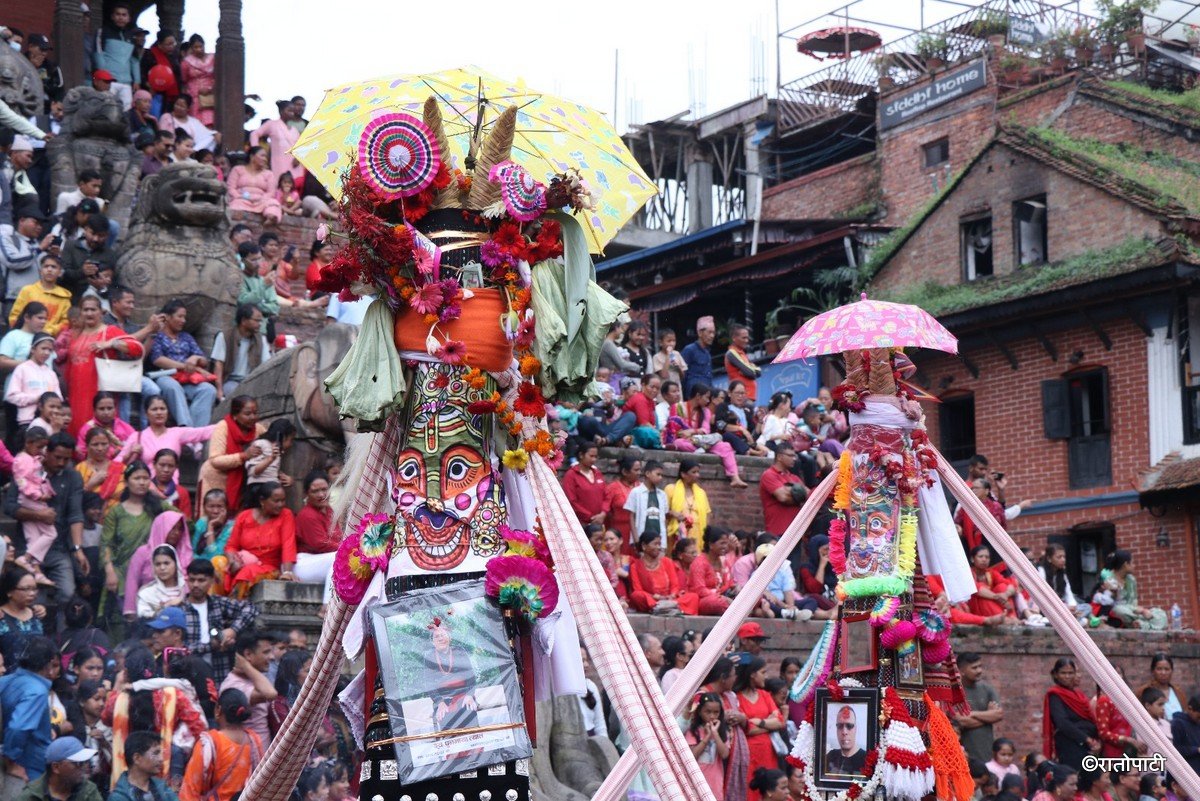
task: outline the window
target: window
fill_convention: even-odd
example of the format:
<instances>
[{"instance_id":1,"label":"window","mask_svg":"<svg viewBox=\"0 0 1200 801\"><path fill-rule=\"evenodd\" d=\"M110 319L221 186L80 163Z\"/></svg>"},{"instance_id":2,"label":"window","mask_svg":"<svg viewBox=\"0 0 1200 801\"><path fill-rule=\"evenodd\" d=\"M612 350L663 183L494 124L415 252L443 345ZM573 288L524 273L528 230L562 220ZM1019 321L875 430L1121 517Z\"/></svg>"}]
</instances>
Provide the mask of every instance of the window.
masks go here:
<instances>
[{"instance_id":1,"label":"window","mask_svg":"<svg viewBox=\"0 0 1200 801\"><path fill-rule=\"evenodd\" d=\"M962 253L962 261L965 280L970 281L993 275L993 249L992 218L989 216L961 223Z\"/></svg>"},{"instance_id":2,"label":"window","mask_svg":"<svg viewBox=\"0 0 1200 801\"><path fill-rule=\"evenodd\" d=\"M1019 266L1043 264L1047 261L1046 197L1042 196L1019 201L1013 204L1014 236L1016 251L1016 261Z\"/></svg>"},{"instance_id":3,"label":"window","mask_svg":"<svg viewBox=\"0 0 1200 801\"><path fill-rule=\"evenodd\" d=\"M1101 368L1070 375L1064 378L1042 382L1044 436L1051 439L1064 439L1068 441L1069 484L1072 490L1112 485L1110 426L1107 369Z\"/></svg>"},{"instance_id":4,"label":"window","mask_svg":"<svg viewBox=\"0 0 1200 801\"><path fill-rule=\"evenodd\" d=\"M1082 600L1089 600L1099 578L1099 573L1103 566L1104 556L1116 550L1116 533L1113 524L1105 522L1079 524L1062 534L1050 534L1047 542L1062 545L1066 551L1068 580L1076 597Z\"/></svg>"},{"instance_id":5,"label":"window","mask_svg":"<svg viewBox=\"0 0 1200 801\"><path fill-rule=\"evenodd\" d=\"M976 453L975 407L973 393L949 398L943 398L939 408L940 449L945 457L955 466L970 459Z\"/></svg>"},{"instance_id":6,"label":"window","mask_svg":"<svg viewBox=\"0 0 1200 801\"><path fill-rule=\"evenodd\" d=\"M937 167L950 161L949 149L949 142L947 136L939 139L922 146L923 160L923 165L925 169Z\"/></svg>"}]
</instances>

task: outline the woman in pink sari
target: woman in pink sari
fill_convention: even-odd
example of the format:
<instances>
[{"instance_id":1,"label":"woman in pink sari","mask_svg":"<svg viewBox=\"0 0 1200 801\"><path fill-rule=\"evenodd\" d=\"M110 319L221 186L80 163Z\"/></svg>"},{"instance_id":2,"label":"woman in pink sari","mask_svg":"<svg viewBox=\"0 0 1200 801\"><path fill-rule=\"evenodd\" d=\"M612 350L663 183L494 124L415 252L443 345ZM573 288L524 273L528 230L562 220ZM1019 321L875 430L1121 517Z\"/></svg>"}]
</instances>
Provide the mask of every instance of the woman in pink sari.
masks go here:
<instances>
[{"instance_id":1,"label":"woman in pink sari","mask_svg":"<svg viewBox=\"0 0 1200 801\"><path fill-rule=\"evenodd\" d=\"M274 198L275 178L268 168L266 150L260 146L250 147L248 164L234 167L231 171L227 182L228 194L228 206L230 210L238 210L258 213L277 224L282 218L282 211L279 201Z\"/></svg>"},{"instance_id":2,"label":"woman in pink sari","mask_svg":"<svg viewBox=\"0 0 1200 801\"><path fill-rule=\"evenodd\" d=\"M215 58L213 54L205 52L205 40L197 34L193 34L187 44L187 54L181 62L181 73L186 93L192 97L191 114L202 122L206 128L213 128L215 121Z\"/></svg>"},{"instance_id":3,"label":"woman in pink sari","mask_svg":"<svg viewBox=\"0 0 1200 801\"><path fill-rule=\"evenodd\" d=\"M285 172L290 172L293 176L297 190L301 189L304 176L304 170L289 152L299 139L299 132L289 126L289 122L294 119L294 107L290 101L278 101L277 105L280 115L278 119L268 120L250 134L250 142L252 146L259 145L265 138L270 144L270 167L272 175L269 191L273 196L279 176Z\"/></svg>"}]
</instances>

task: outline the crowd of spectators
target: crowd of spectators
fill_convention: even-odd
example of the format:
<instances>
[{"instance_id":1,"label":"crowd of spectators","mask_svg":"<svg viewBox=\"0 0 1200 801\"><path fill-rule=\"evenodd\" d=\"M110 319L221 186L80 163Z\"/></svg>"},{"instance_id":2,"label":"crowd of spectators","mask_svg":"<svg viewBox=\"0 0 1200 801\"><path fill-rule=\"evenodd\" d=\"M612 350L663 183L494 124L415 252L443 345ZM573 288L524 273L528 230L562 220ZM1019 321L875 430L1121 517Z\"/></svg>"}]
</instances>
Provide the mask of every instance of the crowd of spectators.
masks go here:
<instances>
[{"instance_id":1,"label":"crowd of spectators","mask_svg":"<svg viewBox=\"0 0 1200 801\"><path fill-rule=\"evenodd\" d=\"M53 44L45 35L0 29L42 75L47 106L26 119L0 108L0 268L5 278L0 368L5 374L0 472L5 516L17 522L0 544L0 720L3 730L0 800L228 801L238 796L298 694L311 662L304 632L275 633L262 627L249 590L264 579L320 579L342 535L333 525L328 492L340 466L335 460L301 478L279 469L296 431L287 421L259 424L257 400L237 392L241 382L281 344L275 322L285 305L325 308L331 300L295 287L306 278L294 248L284 248L272 226L286 215L332 217L323 188L306 178L287 152L306 123L303 97L279 103L279 116L252 132L247 152L226 152L214 127L214 62L202 37L162 31L149 45L126 4L113 3L103 29L87 37L88 76L63 76L51 59ZM52 195L44 143L60 132L64 90L85 82L122 100L143 177L174 163L210 164L229 185L229 207L262 213L266 231L235 224L230 232L230 256L243 271L234 321L206 351L188 332L187 308L178 300L147 310L117 272L123 233L101 194L107 175L84 169L73 190ZM348 766L354 764L354 740L340 711L332 707L295 794L296 801L343 801L351 797ZM101 392L102 372L142 360L140 393ZM327 310L330 322L361 322L359 305L334 303ZM310 274L333 258L330 243L314 243ZM199 486L185 485L180 465L199 459ZM289 509L285 488L303 488L303 504ZM229 413L213 424L214 408L228 397Z\"/></svg>"}]
</instances>

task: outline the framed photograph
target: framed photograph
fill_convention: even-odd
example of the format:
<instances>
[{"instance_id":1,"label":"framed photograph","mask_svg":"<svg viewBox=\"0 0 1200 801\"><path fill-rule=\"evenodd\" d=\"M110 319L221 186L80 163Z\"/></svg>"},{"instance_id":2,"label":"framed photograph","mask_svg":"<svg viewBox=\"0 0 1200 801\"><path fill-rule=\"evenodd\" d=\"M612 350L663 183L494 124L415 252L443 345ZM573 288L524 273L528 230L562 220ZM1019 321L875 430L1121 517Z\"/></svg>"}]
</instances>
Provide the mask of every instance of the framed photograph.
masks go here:
<instances>
[{"instance_id":1,"label":"framed photograph","mask_svg":"<svg viewBox=\"0 0 1200 801\"><path fill-rule=\"evenodd\" d=\"M403 783L424 781L533 755L525 724L520 679L499 609L485 596L483 579L412 591L395 602L372 609L372 631L379 655L380 673L384 687L399 780Z\"/></svg>"},{"instance_id":2,"label":"framed photograph","mask_svg":"<svg viewBox=\"0 0 1200 801\"><path fill-rule=\"evenodd\" d=\"M868 613L843 616L840 625L840 657L839 670L843 675L867 671L873 671L877 668L878 658L878 642L875 628L871 626Z\"/></svg>"},{"instance_id":3,"label":"framed photograph","mask_svg":"<svg viewBox=\"0 0 1200 801\"><path fill-rule=\"evenodd\" d=\"M869 753L878 746L879 697L877 688L844 688L842 700L834 700L828 688L817 688L815 696L814 727L816 737L815 752L817 759L815 774L816 783L822 790L839 791L865 779L862 772Z\"/></svg>"},{"instance_id":4,"label":"framed photograph","mask_svg":"<svg viewBox=\"0 0 1200 801\"><path fill-rule=\"evenodd\" d=\"M921 650L922 642L916 639L913 650L908 655L901 655L897 652L895 661L896 681L898 689L924 690L923 671L923 662Z\"/></svg>"}]
</instances>

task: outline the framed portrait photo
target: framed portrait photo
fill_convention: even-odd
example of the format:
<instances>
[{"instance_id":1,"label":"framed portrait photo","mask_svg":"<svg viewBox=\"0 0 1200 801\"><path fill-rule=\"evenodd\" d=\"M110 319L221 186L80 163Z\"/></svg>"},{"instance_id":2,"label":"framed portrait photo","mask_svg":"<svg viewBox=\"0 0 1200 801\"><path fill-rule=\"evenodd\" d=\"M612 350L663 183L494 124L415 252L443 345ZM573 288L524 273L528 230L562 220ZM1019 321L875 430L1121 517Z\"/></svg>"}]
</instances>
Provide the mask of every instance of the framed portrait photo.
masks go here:
<instances>
[{"instance_id":1,"label":"framed portrait photo","mask_svg":"<svg viewBox=\"0 0 1200 801\"><path fill-rule=\"evenodd\" d=\"M498 607L485 596L483 578L412 591L395 602L371 608L372 630L377 648L399 778L403 782L423 781L531 756L531 744L525 726L520 680Z\"/></svg>"},{"instance_id":2,"label":"framed portrait photo","mask_svg":"<svg viewBox=\"0 0 1200 801\"><path fill-rule=\"evenodd\" d=\"M816 766L815 781L822 790L839 791L865 779L862 771L867 761L867 754L876 749L878 742L879 695L877 688L843 688L841 699L834 699L827 687L816 689L814 716Z\"/></svg>"},{"instance_id":3,"label":"framed portrait photo","mask_svg":"<svg viewBox=\"0 0 1200 801\"><path fill-rule=\"evenodd\" d=\"M839 670L842 675L876 670L878 662L878 642L875 628L871 626L869 613L842 616L840 623L840 655Z\"/></svg>"}]
</instances>

